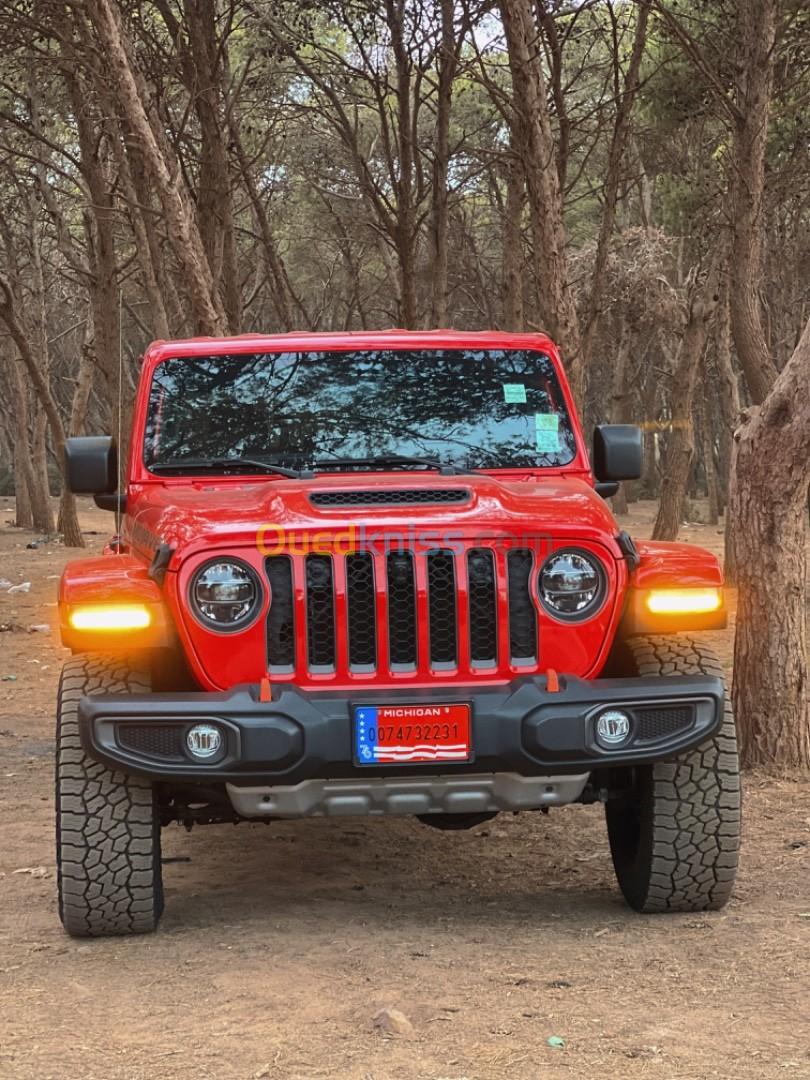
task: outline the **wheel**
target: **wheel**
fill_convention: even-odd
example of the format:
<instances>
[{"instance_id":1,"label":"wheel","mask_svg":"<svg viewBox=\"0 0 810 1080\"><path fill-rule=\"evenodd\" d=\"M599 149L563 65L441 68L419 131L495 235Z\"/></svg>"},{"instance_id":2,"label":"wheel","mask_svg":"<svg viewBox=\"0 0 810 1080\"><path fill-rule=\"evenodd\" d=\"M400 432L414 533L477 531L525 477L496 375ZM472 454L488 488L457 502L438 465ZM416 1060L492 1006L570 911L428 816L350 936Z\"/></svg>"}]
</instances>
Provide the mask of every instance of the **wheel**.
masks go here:
<instances>
[{"instance_id":1,"label":"wheel","mask_svg":"<svg viewBox=\"0 0 810 1080\"><path fill-rule=\"evenodd\" d=\"M108 768L86 756L80 742L77 714L79 700L86 694L150 692L150 677L125 657L82 656L65 663L60 681L57 716L56 799L56 834L59 916L67 932L74 938L145 933L155 929L163 908L160 850L160 820L152 783Z\"/></svg>"},{"instance_id":2,"label":"wheel","mask_svg":"<svg viewBox=\"0 0 810 1080\"><path fill-rule=\"evenodd\" d=\"M740 779L735 726L730 702L727 696L723 723L716 735L697 747L670 760L632 770L630 787L605 804L611 853L619 885L628 903L636 910L646 912L719 910L731 895L737 868L741 821ZM684 636L630 638L626 643L633 659L634 673L643 676L706 674L723 678L723 668L713 651L700 641Z\"/></svg>"}]
</instances>

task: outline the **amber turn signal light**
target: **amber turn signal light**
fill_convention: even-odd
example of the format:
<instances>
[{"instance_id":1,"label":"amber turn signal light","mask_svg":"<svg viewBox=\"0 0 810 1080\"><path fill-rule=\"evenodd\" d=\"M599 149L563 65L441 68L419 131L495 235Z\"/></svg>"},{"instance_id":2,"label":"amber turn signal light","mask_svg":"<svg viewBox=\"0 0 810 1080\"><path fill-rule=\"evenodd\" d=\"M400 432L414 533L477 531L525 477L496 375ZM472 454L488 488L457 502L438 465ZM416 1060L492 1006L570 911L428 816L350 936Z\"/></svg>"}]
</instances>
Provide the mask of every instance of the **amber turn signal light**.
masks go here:
<instances>
[{"instance_id":1,"label":"amber turn signal light","mask_svg":"<svg viewBox=\"0 0 810 1080\"><path fill-rule=\"evenodd\" d=\"M718 611L722 605L722 589L715 587L691 588L651 589L646 598L646 606L651 613L659 615L698 614Z\"/></svg>"},{"instance_id":2,"label":"amber turn signal light","mask_svg":"<svg viewBox=\"0 0 810 1080\"><path fill-rule=\"evenodd\" d=\"M145 604L98 605L77 606L72 609L68 617L69 624L73 629L83 631L115 631L142 630L148 628L152 622L152 614Z\"/></svg>"}]
</instances>

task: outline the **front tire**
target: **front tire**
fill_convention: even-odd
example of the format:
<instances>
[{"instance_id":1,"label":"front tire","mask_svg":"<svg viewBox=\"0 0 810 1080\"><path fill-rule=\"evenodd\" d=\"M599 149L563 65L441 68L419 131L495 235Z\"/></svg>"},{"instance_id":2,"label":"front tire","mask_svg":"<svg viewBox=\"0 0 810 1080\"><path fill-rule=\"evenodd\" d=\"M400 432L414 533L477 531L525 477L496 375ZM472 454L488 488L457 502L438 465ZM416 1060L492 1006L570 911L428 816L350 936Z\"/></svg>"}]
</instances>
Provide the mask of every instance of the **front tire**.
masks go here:
<instances>
[{"instance_id":1,"label":"front tire","mask_svg":"<svg viewBox=\"0 0 810 1080\"><path fill-rule=\"evenodd\" d=\"M155 793L150 782L108 768L85 755L80 742L77 711L80 698L87 694L112 693L147 693L151 688L149 675L124 658L85 655L65 663L60 682L57 717L56 802L56 842L59 914L66 931L75 938L146 933L155 929L163 908L160 850L160 821Z\"/></svg>"},{"instance_id":2,"label":"front tire","mask_svg":"<svg viewBox=\"0 0 810 1080\"><path fill-rule=\"evenodd\" d=\"M724 907L731 893L737 869L741 827L740 782L735 725L730 701L727 695L722 726L711 739L676 758L632 770L630 785L606 803L606 816L611 852L618 882L627 902L639 912L715 910ZM631 655L635 674L643 676L706 674L723 678L723 668L713 651L700 641L686 636L648 637L631 638L626 643Z\"/></svg>"}]
</instances>

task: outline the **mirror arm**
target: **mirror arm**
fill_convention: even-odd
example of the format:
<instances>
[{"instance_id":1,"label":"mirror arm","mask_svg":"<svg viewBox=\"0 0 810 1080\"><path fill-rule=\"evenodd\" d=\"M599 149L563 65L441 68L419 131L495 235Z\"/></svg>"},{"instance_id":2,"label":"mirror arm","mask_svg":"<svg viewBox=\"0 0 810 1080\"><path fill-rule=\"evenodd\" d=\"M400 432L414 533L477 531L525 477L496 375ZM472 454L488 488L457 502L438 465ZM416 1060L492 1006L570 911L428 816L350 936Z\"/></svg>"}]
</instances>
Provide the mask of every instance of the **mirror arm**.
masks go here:
<instances>
[{"instance_id":1,"label":"mirror arm","mask_svg":"<svg viewBox=\"0 0 810 1080\"><path fill-rule=\"evenodd\" d=\"M113 493L115 494L97 494L93 496L95 504L98 508L123 514L126 510L126 494Z\"/></svg>"}]
</instances>

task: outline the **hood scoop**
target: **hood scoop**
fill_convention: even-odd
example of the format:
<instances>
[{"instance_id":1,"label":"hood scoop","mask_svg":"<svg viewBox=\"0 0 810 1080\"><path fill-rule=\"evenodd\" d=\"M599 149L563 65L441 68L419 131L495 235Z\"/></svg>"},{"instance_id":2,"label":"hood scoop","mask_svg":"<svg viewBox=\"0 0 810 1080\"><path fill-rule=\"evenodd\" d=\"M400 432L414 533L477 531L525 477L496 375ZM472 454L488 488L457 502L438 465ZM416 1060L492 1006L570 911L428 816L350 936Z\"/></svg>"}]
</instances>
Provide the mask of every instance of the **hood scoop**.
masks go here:
<instances>
[{"instance_id":1,"label":"hood scoop","mask_svg":"<svg viewBox=\"0 0 810 1080\"><path fill-rule=\"evenodd\" d=\"M378 488L355 490L340 490L332 489L312 492L309 497L311 503L317 507L388 506L451 504L468 503L471 499L471 491L465 488L400 488L378 487Z\"/></svg>"}]
</instances>

